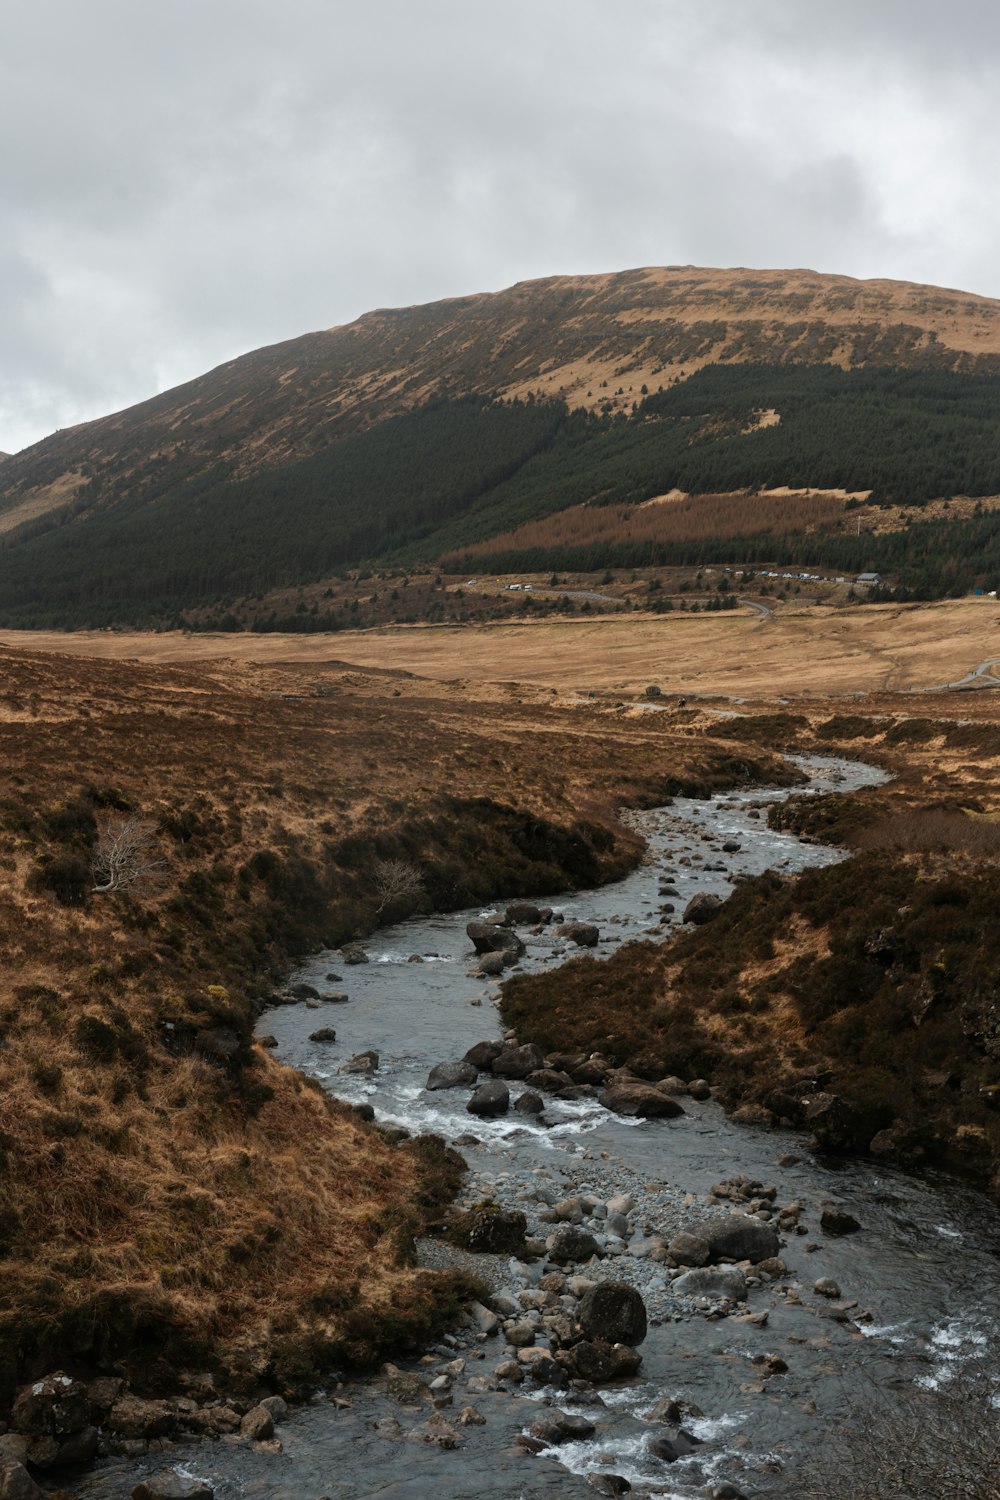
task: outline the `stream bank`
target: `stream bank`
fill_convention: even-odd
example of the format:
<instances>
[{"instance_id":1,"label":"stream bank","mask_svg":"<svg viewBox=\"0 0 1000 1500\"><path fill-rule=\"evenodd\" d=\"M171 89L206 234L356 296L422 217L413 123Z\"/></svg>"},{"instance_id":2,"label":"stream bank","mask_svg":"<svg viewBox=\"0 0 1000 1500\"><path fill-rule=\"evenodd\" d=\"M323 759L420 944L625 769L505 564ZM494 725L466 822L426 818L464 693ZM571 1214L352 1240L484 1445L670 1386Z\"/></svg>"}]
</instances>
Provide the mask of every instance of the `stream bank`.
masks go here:
<instances>
[{"instance_id":1,"label":"stream bank","mask_svg":"<svg viewBox=\"0 0 1000 1500\"><path fill-rule=\"evenodd\" d=\"M910 1175L864 1162L816 1160L801 1137L738 1125L710 1098L679 1095L684 1113L671 1120L630 1119L609 1113L595 1099L545 1100L546 1125L516 1113L486 1122L469 1116L467 1088L426 1092L428 1070L498 1032L495 985L472 973L465 927L479 912L406 923L378 934L366 945L367 962L345 967L342 954L322 954L296 977L318 993L347 993L346 1004L309 997L268 1013L261 1028L275 1035L279 1057L310 1072L341 1098L373 1107L380 1122L404 1131L433 1131L459 1146L471 1168L460 1206L484 1202L525 1216L528 1239L542 1242L577 1216L603 1253L596 1263L551 1267L546 1258L474 1257L493 1285L503 1326L471 1323L398 1372L321 1395L279 1427L280 1453L224 1442L169 1454L209 1481L218 1497L393 1497L582 1497L615 1474L640 1494L692 1498L729 1484L746 1495L791 1494L798 1455L843 1441L837 1424L852 1420L852 1380L889 1403L947 1386L959 1368L995 1346L1000 1217L983 1198L943 1177ZM562 914L600 926L599 959L632 935L668 932L697 890L722 895L739 874L832 862L838 854L768 828L761 811L784 793L754 790L640 815L650 848L643 866L619 885L565 897ZM545 1316L558 1314L575 1276L626 1281L642 1293L651 1319L639 1375L589 1393L548 1387L497 1372L517 1363L521 1323L545 1341ZM681 1296L655 1246L730 1213L735 1205L787 1224L777 1275L748 1272L747 1299L730 1306ZM684 1425L701 1441L693 1455L669 1462L650 1451L647 1413L665 1398L683 1403ZM594 1424L594 1433L526 1452L521 1437L549 1404ZM166 1455L135 1466L112 1461L83 1491L101 1499L127 1495L141 1474L164 1468ZM806 762L817 791L862 784L867 770L852 763ZM526 970L564 961L569 944L545 928L527 936ZM844 1237L823 1230L823 1205L830 1203L855 1216L862 1228ZM373 1072L342 1072L351 1058L370 1048L379 1054ZM680 896L665 915L659 886L666 870ZM424 1259L453 1261L438 1241L420 1246ZM813 1290L828 1279L840 1296Z\"/></svg>"}]
</instances>

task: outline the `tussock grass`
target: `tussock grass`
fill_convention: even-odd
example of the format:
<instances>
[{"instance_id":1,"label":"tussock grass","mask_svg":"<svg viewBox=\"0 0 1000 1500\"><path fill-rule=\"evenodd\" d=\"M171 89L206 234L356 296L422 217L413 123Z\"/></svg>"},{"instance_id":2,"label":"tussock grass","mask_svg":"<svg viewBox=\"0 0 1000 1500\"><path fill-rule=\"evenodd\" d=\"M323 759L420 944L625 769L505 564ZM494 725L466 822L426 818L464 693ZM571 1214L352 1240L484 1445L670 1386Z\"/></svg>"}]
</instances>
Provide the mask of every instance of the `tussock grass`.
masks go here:
<instances>
[{"instance_id":1,"label":"tussock grass","mask_svg":"<svg viewBox=\"0 0 1000 1500\"><path fill-rule=\"evenodd\" d=\"M253 1020L293 954L369 932L380 904L379 861L405 859L423 878L409 898L441 907L610 879L636 863L641 843L615 820L614 807L773 774L769 755L696 739L657 722L626 722L613 738L570 716L547 717L512 693L488 705L390 673L218 663L194 669L39 655L0 650L0 1107L0 1396L55 1365L126 1370L140 1389L170 1389L185 1368L216 1368L231 1382L296 1390L341 1367L424 1338L453 1316L466 1283L412 1265L412 1237L440 1220L460 1177L461 1161L432 1138L393 1147L307 1079L281 1067L252 1041ZM87 871L99 813L110 806L150 819L165 866L161 882L97 896L89 879L52 879L52 870Z\"/></svg>"}]
</instances>

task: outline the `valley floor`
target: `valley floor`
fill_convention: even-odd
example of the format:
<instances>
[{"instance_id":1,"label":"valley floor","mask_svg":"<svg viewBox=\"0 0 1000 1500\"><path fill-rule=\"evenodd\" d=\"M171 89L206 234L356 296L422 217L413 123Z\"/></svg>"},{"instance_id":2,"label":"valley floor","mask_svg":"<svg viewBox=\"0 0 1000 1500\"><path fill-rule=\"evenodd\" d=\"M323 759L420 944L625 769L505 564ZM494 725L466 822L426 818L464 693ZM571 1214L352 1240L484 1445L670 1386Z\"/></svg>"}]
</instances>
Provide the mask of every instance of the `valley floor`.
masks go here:
<instances>
[{"instance_id":1,"label":"valley floor","mask_svg":"<svg viewBox=\"0 0 1000 1500\"><path fill-rule=\"evenodd\" d=\"M774 613L743 612L621 616L480 626L398 626L329 635L3 631L0 642L32 651L55 652L103 659L182 664L226 658L245 663L347 663L450 681L516 681L558 691L636 693L655 682L666 694L754 697L820 697L892 691L918 693L954 683L999 651L1000 607L995 599L966 599L923 604L838 607L787 604L774 606Z\"/></svg>"}]
</instances>

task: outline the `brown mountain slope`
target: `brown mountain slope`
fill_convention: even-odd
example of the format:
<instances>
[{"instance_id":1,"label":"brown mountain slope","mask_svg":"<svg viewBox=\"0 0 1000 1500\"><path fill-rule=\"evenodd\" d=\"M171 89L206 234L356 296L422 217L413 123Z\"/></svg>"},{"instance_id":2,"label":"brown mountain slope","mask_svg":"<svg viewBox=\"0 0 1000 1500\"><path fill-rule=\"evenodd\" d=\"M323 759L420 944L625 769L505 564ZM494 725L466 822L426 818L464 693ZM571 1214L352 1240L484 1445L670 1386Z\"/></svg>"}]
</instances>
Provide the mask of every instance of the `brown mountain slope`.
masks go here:
<instances>
[{"instance_id":1,"label":"brown mountain slope","mask_svg":"<svg viewBox=\"0 0 1000 1500\"><path fill-rule=\"evenodd\" d=\"M61 431L4 463L0 491L0 530L9 530L61 506L90 510L117 503L162 478L181 478L235 458L242 473L308 455L350 431L441 394L471 391L559 395L575 406L629 405L644 383L652 388L686 376L706 363L756 360L1000 371L1000 302L957 291L886 280L862 281L805 271L757 271L668 267L523 282L503 291L368 313L353 323L258 350L121 413Z\"/></svg>"}]
</instances>

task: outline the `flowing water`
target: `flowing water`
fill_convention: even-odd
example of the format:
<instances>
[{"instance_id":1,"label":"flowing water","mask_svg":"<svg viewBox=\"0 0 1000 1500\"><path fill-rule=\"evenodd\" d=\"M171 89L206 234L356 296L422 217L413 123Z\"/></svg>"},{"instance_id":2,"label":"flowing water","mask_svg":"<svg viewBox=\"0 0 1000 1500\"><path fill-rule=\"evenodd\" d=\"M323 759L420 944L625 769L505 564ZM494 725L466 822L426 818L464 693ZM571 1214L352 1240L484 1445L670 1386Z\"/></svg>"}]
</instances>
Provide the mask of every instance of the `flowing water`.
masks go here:
<instances>
[{"instance_id":1,"label":"flowing water","mask_svg":"<svg viewBox=\"0 0 1000 1500\"><path fill-rule=\"evenodd\" d=\"M376 933L365 945L370 962L345 968L339 953L321 953L294 977L317 988L347 991L348 1004L282 1006L266 1013L260 1028L278 1038L277 1057L312 1074L340 1098L373 1104L380 1121L456 1141L470 1164L472 1198L489 1194L532 1213L570 1191L630 1192L650 1219L598 1274L625 1277L641 1288L653 1315L640 1377L589 1399L531 1388L485 1389L504 1343L467 1334L435 1351L443 1361L465 1356L465 1375L456 1380L455 1415L464 1381L485 1424L462 1428L454 1451L406 1437L429 1413L404 1414L377 1378L350 1385L351 1408L334 1408L324 1393L279 1428L284 1452L270 1456L231 1443L201 1444L182 1456L189 1472L209 1479L219 1496L379 1498L383 1500L528 1500L593 1496L587 1474L618 1473L646 1493L686 1500L729 1480L750 1496L795 1493L786 1487L800 1454L841 1442L836 1425L856 1404L887 1407L948 1386L965 1367L989 1360L1000 1331L1000 1213L980 1195L940 1175L903 1173L869 1161L818 1160L794 1134L736 1125L712 1102L685 1099L683 1119L639 1122L612 1116L594 1101L546 1101L545 1124L514 1113L495 1121L473 1120L465 1109L468 1090L425 1091L429 1067L499 1033L495 982L476 977L465 923L484 914L470 911L409 921ZM634 937L665 937L697 890L727 894L733 877L773 869L790 872L835 861L838 852L767 828L766 806L790 793L757 789L674 803L634 819L649 844L644 864L616 885L567 895L554 905L567 917L596 922L602 931L595 962ZM695 1218L711 1185L738 1172L776 1186L778 1204L799 1200L808 1233L787 1238L788 1277L750 1290L749 1314L768 1313L765 1326L682 1304L671 1293L666 1268L643 1258L645 1236ZM643 1413L663 1395L693 1403L702 1411L685 1425L704 1442L694 1456L669 1465L649 1454ZM547 1396L597 1422L596 1436L530 1457L511 1446ZM800 758L814 794L871 785L883 774L856 762ZM100 1500L129 1494L140 1475L165 1467L159 1463L108 1463L84 1488ZM528 939L522 968L537 972L578 952L548 929ZM819 1204L829 1199L850 1209L863 1229L844 1239L819 1234ZM338 1072L345 1059L370 1047L379 1052L379 1071L371 1078ZM845 1301L832 1304L811 1291L817 1277L835 1277ZM508 1283L515 1292L537 1278L540 1269L511 1264ZM780 1355L788 1371L767 1377L759 1356ZM676 890L674 914L663 917L662 884ZM334 1024L336 1043L310 1041L310 1032Z\"/></svg>"}]
</instances>

